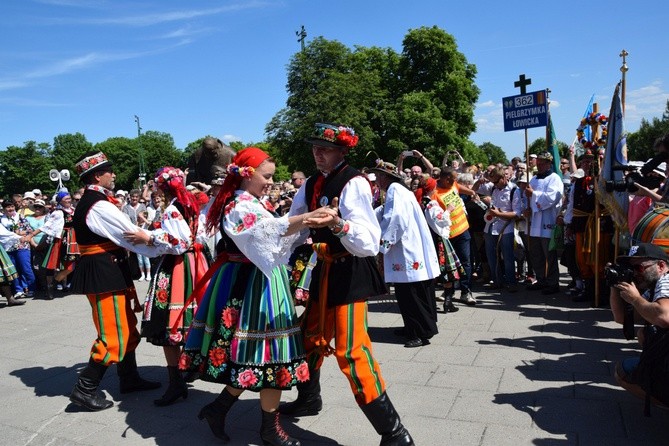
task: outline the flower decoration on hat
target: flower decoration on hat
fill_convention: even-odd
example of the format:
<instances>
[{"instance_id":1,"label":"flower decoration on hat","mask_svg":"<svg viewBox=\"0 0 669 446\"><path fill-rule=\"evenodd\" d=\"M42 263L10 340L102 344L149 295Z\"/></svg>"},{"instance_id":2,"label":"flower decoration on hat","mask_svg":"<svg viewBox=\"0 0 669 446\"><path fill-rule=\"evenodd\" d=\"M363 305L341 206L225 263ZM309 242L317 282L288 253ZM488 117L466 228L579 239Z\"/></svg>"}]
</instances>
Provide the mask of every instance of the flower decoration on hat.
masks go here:
<instances>
[{"instance_id":1,"label":"flower decoration on hat","mask_svg":"<svg viewBox=\"0 0 669 446\"><path fill-rule=\"evenodd\" d=\"M340 125L327 124L323 123L316 123L314 132L311 137L312 140L321 140L329 142L342 147L352 148L356 146L359 139L353 128Z\"/></svg>"},{"instance_id":2,"label":"flower decoration on hat","mask_svg":"<svg viewBox=\"0 0 669 446\"><path fill-rule=\"evenodd\" d=\"M102 152L98 152L94 154L84 158L80 161L76 163L75 168L80 177L84 176L86 173L96 171L108 165L110 168L112 164L108 159L106 155Z\"/></svg>"},{"instance_id":3,"label":"flower decoration on hat","mask_svg":"<svg viewBox=\"0 0 669 446\"><path fill-rule=\"evenodd\" d=\"M375 168L379 170L384 171L387 173L389 173L397 175L397 170L395 165L391 163L383 161L382 159L376 159L375 161L376 165Z\"/></svg>"},{"instance_id":4,"label":"flower decoration on hat","mask_svg":"<svg viewBox=\"0 0 669 446\"><path fill-rule=\"evenodd\" d=\"M608 118L603 114L593 112L582 119L579 126L576 130L578 142L586 149L605 146L608 132ZM585 136L585 131L588 126L592 126L596 128L598 125L601 129L601 137L589 142Z\"/></svg>"},{"instance_id":5,"label":"flower decoration on hat","mask_svg":"<svg viewBox=\"0 0 669 446\"><path fill-rule=\"evenodd\" d=\"M228 165L227 170L228 174L233 175L239 176L243 178L251 178L255 172L255 168L250 166L245 166L241 167L236 164L232 163Z\"/></svg>"}]
</instances>

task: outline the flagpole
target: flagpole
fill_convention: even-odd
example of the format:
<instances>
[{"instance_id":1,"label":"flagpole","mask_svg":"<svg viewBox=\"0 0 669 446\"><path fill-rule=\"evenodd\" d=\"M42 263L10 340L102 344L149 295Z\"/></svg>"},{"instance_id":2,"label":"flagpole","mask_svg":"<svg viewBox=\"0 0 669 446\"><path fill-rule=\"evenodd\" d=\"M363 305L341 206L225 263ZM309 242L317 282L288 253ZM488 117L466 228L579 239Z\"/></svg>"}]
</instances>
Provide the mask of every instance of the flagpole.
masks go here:
<instances>
[{"instance_id":1,"label":"flagpole","mask_svg":"<svg viewBox=\"0 0 669 446\"><path fill-rule=\"evenodd\" d=\"M623 116L625 112L625 102L626 80L626 73L629 69L626 63L626 56L630 54L624 49L623 49L619 55L623 61L620 70L622 72L621 89L621 101Z\"/></svg>"},{"instance_id":2,"label":"flagpole","mask_svg":"<svg viewBox=\"0 0 669 446\"><path fill-rule=\"evenodd\" d=\"M595 210L594 208L595 216L594 218L595 222L595 229L594 233L595 241L595 251L594 274L594 288L595 294L594 298L595 308L599 307L600 295L599 272L599 263L600 227L600 206L599 199L595 198ZM602 174L599 156L599 150L595 147L596 153L594 153L598 176ZM592 130L592 136L591 134L592 141L598 141L598 125L594 123ZM593 102L593 113L598 113L598 104ZM595 181L594 188L598 189L598 181Z\"/></svg>"}]
</instances>

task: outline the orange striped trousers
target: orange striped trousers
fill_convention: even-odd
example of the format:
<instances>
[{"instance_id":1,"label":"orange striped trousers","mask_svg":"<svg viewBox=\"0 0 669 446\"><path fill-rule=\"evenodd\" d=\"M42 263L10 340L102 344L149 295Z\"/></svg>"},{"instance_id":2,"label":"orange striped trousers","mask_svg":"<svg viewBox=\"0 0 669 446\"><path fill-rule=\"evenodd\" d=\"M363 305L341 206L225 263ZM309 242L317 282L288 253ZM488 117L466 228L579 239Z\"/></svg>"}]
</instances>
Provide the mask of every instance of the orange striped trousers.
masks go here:
<instances>
[{"instance_id":1,"label":"orange striped trousers","mask_svg":"<svg viewBox=\"0 0 669 446\"><path fill-rule=\"evenodd\" d=\"M380 368L373 356L371 341L368 334L367 307L367 302L358 302L328 308L323 329L323 337L329 343L334 337L334 354L341 370L347 378L356 400L360 406L371 402L380 396L385 390L385 383L382 377ZM304 333L310 333L318 329L319 317L319 307L317 302L310 301L307 307L304 322ZM316 352L315 340L305 335L304 339L306 352L309 359L309 365L314 369L318 369L322 366L323 357Z\"/></svg>"},{"instance_id":2,"label":"orange striped trousers","mask_svg":"<svg viewBox=\"0 0 669 446\"><path fill-rule=\"evenodd\" d=\"M91 356L94 361L108 365L120 362L127 352L131 352L135 350L140 340L139 333L137 329L137 319L132 309L132 303L135 295L127 294L127 291L87 295L92 311L92 318L97 331L97 337L91 349Z\"/></svg>"}]
</instances>

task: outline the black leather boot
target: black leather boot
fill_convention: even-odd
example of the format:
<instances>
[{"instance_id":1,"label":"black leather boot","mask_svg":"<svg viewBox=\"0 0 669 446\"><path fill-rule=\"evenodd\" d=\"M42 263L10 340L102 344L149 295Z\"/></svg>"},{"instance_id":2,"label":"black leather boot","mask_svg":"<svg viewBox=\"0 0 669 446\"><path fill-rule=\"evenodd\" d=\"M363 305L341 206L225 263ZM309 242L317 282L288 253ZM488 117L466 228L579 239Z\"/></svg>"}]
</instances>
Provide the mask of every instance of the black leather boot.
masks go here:
<instances>
[{"instance_id":1,"label":"black leather boot","mask_svg":"<svg viewBox=\"0 0 669 446\"><path fill-rule=\"evenodd\" d=\"M444 291L443 295L444 299L443 310L446 313L450 313L459 311L459 308L454 305L452 300L454 291L453 288L449 288Z\"/></svg>"},{"instance_id":2,"label":"black leather boot","mask_svg":"<svg viewBox=\"0 0 669 446\"><path fill-rule=\"evenodd\" d=\"M72 403L85 408L91 411L98 411L113 407L113 402L105 399L104 395L98 392L98 387L107 369L106 365L94 361L90 358L88 365L80 374L77 382L69 398Z\"/></svg>"},{"instance_id":3,"label":"black leather boot","mask_svg":"<svg viewBox=\"0 0 669 446\"><path fill-rule=\"evenodd\" d=\"M188 397L188 387L180 372L176 366L169 366L167 367L169 378L169 385L164 395L159 399L154 400L154 404L158 406L166 406L172 404L178 399L182 397L185 399Z\"/></svg>"},{"instance_id":4,"label":"black leather boot","mask_svg":"<svg viewBox=\"0 0 669 446\"><path fill-rule=\"evenodd\" d=\"M320 370L314 370L310 369L310 378L306 383L297 383L298 396L295 401L287 403L282 403L279 407L279 412L285 415L294 417L313 416L318 414L322 409L322 399L320 394L321 390L320 383Z\"/></svg>"},{"instance_id":5,"label":"black leather boot","mask_svg":"<svg viewBox=\"0 0 669 446\"><path fill-rule=\"evenodd\" d=\"M120 379L120 393L123 394L138 391L152 390L161 387L161 383L152 381L145 380L141 378L137 370L135 351L126 353L122 361L117 364L117 373Z\"/></svg>"},{"instance_id":6,"label":"black leather boot","mask_svg":"<svg viewBox=\"0 0 669 446\"><path fill-rule=\"evenodd\" d=\"M262 421L260 433L264 446L298 446L302 445L299 441L291 437L285 432L280 424L280 413L278 410L274 412L267 412L261 409L262 415Z\"/></svg>"},{"instance_id":7,"label":"black leather boot","mask_svg":"<svg viewBox=\"0 0 669 446\"><path fill-rule=\"evenodd\" d=\"M368 404L361 406L362 410L374 428L381 437L380 446L410 446L414 445L412 438L407 430L402 424L399 417L385 391L383 394Z\"/></svg>"},{"instance_id":8,"label":"black leather boot","mask_svg":"<svg viewBox=\"0 0 669 446\"><path fill-rule=\"evenodd\" d=\"M238 400L238 396L234 396L231 394L224 388L220 395L211 403L203 407L198 414L198 419L202 420L206 418L213 435L225 442L231 441L229 437L225 432L225 421L227 414L234 403Z\"/></svg>"}]
</instances>

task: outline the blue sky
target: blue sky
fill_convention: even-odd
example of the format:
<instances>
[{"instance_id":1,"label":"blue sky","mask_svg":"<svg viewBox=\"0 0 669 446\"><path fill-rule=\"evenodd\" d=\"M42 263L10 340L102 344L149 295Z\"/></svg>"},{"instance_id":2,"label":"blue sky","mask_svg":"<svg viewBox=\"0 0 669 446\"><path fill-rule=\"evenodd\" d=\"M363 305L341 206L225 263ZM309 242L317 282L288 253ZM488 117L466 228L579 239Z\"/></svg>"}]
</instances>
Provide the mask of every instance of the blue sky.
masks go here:
<instances>
[{"instance_id":1,"label":"blue sky","mask_svg":"<svg viewBox=\"0 0 669 446\"><path fill-rule=\"evenodd\" d=\"M4 0L0 7L0 25L4 34L0 42L0 149L32 140L51 143L58 134L82 132L93 144L114 136L136 137L137 131L134 115L139 115L143 131L152 130L170 133L179 149L204 135L247 142L264 140L264 126L286 104L286 66L299 47L295 33L304 24L309 40L319 35L349 45L389 47L401 52L402 39L410 29L435 25L455 36L460 51L479 69L476 81L481 91L475 114L478 130L470 138L478 144L489 141L502 147L511 158L524 151L524 131L503 132L501 98L518 94L513 84L521 72L533 80L527 91L550 88L551 110L558 139L570 144L590 97L594 94L601 112L608 114L614 87L621 77L619 51L627 49L626 129L636 131L642 118L660 117L669 98L669 34L666 30L669 4L665 1L550 2L417 0L413 1L229 0L212 1L136 0ZM544 129L530 129L529 142L544 135Z\"/></svg>"}]
</instances>

